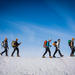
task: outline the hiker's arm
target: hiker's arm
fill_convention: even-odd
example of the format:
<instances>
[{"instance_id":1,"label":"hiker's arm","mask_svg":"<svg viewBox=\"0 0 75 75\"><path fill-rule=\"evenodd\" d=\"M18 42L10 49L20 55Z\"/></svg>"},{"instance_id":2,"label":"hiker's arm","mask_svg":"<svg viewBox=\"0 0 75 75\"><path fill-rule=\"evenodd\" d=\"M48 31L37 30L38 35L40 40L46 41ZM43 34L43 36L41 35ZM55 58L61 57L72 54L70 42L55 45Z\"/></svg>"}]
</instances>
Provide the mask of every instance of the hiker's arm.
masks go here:
<instances>
[{"instance_id":1,"label":"hiker's arm","mask_svg":"<svg viewBox=\"0 0 75 75\"><path fill-rule=\"evenodd\" d=\"M21 43L18 43L19 46L22 42L19 42Z\"/></svg>"},{"instance_id":2,"label":"hiker's arm","mask_svg":"<svg viewBox=\"0 0 75 75\"><path fill-rule=\"evenodd\" d=\"M72 46L72 41L71 43L71 48Z\"/></svg>"}]
</instances>

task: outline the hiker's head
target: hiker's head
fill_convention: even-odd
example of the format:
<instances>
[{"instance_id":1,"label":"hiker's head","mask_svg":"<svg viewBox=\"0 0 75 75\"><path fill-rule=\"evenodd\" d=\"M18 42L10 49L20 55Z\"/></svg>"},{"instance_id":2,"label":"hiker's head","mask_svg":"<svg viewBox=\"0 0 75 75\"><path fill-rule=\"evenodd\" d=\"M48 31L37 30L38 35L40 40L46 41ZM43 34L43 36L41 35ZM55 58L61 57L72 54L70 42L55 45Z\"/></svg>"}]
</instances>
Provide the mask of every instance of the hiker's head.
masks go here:
<instances>
[{"instance_id":1,"label":"hiker's head","mask_svg":"<svg viewBox=\"0 0 75 75\"><path fill-rule=\"evenodd\" d=\"M16 41L18 41L18 38L16 38Z\"/></svg>"},{"instance_id":2,"label":"hiker's head","mask_svg":"<svg viewBox=\"0 0 75 75\"><path fill-rule=\"evenodd\" d=\"M7 37L6 36L4 41L7 41Z\"/></svg>"},{"instance_id":3,"label":"hiker's head","mask_svg":"<svg viewBox=\"0 0 75 75\"><path fill-rule=\"evenodd\" d=\"M72 41L74 41L74 38L72 38Z\"/></svg>"},{"instance_id":4,"label":"hiker's head","mask_svg":"<svg viewBox=\"0 0 75 75\"><path fill-rule=\"evenodd\" d=\"M60 42L60 39L58 39L58 42Z\"/></svg>"}]
</instances>

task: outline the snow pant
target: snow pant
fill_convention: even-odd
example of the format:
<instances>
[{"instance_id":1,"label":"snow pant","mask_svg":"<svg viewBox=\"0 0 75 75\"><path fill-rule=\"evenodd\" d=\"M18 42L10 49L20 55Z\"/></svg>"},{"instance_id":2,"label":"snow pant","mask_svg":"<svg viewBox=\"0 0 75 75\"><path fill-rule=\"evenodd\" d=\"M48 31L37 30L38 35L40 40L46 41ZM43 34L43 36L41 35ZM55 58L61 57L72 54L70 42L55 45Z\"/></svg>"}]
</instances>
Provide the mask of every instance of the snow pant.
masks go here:
<instances>
[{"instance_id":1,"label":"snow pant","mask_svg":"<svg viewBox=\"0 0 75 75\"><path fill-rule=\"evenodd\" d=\"M47 52L49 52L49 56L51 56L51 52L49 48L50 47L47 47L45 53L42 55L45 56Z\"/></svg>"},{"instance_id":2,"label":"snow pant","mask_svg":"<svg viewBox=\"0 0 75 75\"><path fill-rule=\"evenodd\" d=\"M70 56L74 56L75 48L71 48L71 52Z\"/></svg>"},{"instance_id":3,"label":"snow pant","mask_svg":"<svg viewBox=\"0 0 75 75\"><path fill-rule=\"evenodd\" d=\"M60 53L58 54L62 57L64 55L62 55L60 50L58 49L56 49L53 55L54 58L56 56L54 55L58 52Z\"/></svg>"},{"instance_id":4,"label":"snow pant","mask_svg":"<svg viewBox=\"0 0 75 75\"><path fill-rule=\"evenodd\" d=\"M14 55L15 51L17 51L17 55L19 58L19 50L16 46L16 48L14 48L14 50L11 55L12 57Z\"/></svg>"},{"instance_id":5,"label":"snow pant","mask_svg":"<svg viewBox=\"0 0 75 75\"><path fill-rule=\"evenodd\" d=\"M7 57L8 55L8 51L6 47L5 49L1 54L1 55L5 53Z\"/></svg>"}]
</instances>

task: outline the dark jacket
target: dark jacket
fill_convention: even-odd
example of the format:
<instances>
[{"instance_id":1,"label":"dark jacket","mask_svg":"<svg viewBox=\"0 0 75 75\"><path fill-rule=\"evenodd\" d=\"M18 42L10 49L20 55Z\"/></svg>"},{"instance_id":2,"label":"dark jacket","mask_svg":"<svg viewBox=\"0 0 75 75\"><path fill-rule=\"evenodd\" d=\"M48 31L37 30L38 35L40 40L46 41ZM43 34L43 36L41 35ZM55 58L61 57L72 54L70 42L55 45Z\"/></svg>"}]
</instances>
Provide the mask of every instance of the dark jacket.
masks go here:
<instances>
[{"instance_id":1,"label":"dark jacket","mask_svg":"<svg viewBox=\"0 0 75 75\"><path fill-rule=\"evenodd\" d=\"M8 41L4 41L4 48L8 48Z\"/></svg>"},{"instance_id":2,"label":"dark jacket","mask_svg":"<svg viewBox=\"0 0 75 75\"><path fill-rule=\"evenodd\" d=\"M17 47L22 43L18 43L16 40L15 43L16 47Z\"/></svg>"}]
</instances>

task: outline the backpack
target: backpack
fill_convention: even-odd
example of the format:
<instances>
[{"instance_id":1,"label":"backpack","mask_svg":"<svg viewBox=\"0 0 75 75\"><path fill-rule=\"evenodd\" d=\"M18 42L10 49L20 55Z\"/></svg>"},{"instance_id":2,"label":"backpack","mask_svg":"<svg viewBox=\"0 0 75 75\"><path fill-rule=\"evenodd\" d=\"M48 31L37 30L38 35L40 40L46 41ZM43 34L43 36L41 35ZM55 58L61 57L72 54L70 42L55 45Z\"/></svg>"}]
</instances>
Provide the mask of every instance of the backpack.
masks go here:
<instances>
[{"instance_id":1,"label":"backpack","mask_svg":"<svg viewBox=\"0 0 75 75\"><path fill-rule=\"evenodd\" d=\"M9 47L8 46L8 42L2 41L1 46L5 48Z\"/></svg>"},{"instance_id":2,"label":"backpack","mask_svg":"<svg viewBox=\"0 0 75 75\"><path fill-rule=\"evenodd\" d=\"M48 40L46 46L49 47L50 45L49 46L49 42Z\"/></svg>"},{"instance_id":3,"label":"backpack","mask_svg":"<svg viewBox=\"0 0 75 75\"><path fill-rule=\"evenodd\" d=\"M71 46L71 40L68 40L68 45Z\"/></svg>"},{"instance_id":4,"label":"backpack","mask_svg":"<svg viewBox=\"0 0 75 75\"><path fill-rule=\"evenodd\" d=\"M46 48L47 46L47 40L45 40L44 43L43 47Z\"/></svg>"},{"instance_id":5,"label":"backpack","mask_svg":"<svg viewBox=\"0 0 75 75\"><path fill-rule=\"evenodd\" d=\"M53 44L53 46L56 46L57 41L56 40Z\"/></svg>"},{"instance_id":6,"label":"backpack","mask_svg":"<svg viewBox=\"0 0 75 75\"><path fill-rule=\"evenodd\" d=\"M2 41L1 46L4 47L4 41Z\"/></svg>"},{"instance_id":7,"label":"backpack","mask_svg":"<svg viewBox=\"0 0 75 75\"><path fill-rule=\"evenodd\" d=\"M11 47L16 47L16 41L12 41L11 45L13 46Z\"/></svg>"}]
</instances>

